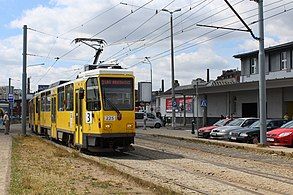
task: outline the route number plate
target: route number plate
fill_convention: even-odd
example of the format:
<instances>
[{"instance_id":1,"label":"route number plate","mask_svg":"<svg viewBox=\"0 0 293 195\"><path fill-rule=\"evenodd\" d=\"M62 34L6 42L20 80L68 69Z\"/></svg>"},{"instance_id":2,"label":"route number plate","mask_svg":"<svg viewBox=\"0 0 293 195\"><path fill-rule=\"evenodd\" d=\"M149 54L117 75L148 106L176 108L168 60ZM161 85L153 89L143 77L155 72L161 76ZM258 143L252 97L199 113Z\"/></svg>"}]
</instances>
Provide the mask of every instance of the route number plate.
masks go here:
<instances>
[{"instance_id":1,"label":"route number plate","mask_svg":"<svg viewBox=\"0 0 293 195\"><path fill-rule=\"evenodd\" d=\"M104 117L105 121L115 121L116 120L116 116L114 116L108 115L110 116L106 116Z\"/></svg>"}]
</instances>

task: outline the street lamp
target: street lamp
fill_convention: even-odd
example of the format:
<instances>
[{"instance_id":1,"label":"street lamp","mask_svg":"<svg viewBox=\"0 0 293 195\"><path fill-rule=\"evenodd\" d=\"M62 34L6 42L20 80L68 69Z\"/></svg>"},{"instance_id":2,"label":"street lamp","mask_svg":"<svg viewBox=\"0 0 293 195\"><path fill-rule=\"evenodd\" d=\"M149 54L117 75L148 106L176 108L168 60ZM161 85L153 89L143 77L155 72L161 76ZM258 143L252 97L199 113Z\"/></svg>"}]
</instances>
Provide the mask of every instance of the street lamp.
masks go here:
<instances>
[{"instance_id":1,"label":"street lamp","mask_svg":"<svg viewBox=\"0 0 293 195\"><path fill-rule=\"evenodd\" d=\"M150 60L148 59L151 57L145 57L145 58L149 64L150 66L150 75L151 89L151 100L150 105L152 109L152 64ZM144 61L143 63L145 63Z\"/></svg>"},{"instance_id":2,"label":"street lamp","mask_svg":"<svg viewBox=\"0 0 293 195\"><path fill-rule=\"evenodd\" d=\"M40 66L44 66L46 64L44 63L40 63L36 64L32 64L26 66L28 67Z\"/></svg>"},{"instance_id":3,"label":"street lamp","mask_svg":"<svg viewBox=\"0 0 293 195\"><path fill-rule=\"evenodd\" d=\"M172 128L175 129L176 125L175 107L176 105L175 95L174 78L174 56L173 39L173 13L180 11L181 11L181 9L177 9L173 11L170 11L166 9L162 9L162 11L168 12L170 15L171 33L171 71L172 77L171 81L172 91Z\"/></svg>"}]
</instances>

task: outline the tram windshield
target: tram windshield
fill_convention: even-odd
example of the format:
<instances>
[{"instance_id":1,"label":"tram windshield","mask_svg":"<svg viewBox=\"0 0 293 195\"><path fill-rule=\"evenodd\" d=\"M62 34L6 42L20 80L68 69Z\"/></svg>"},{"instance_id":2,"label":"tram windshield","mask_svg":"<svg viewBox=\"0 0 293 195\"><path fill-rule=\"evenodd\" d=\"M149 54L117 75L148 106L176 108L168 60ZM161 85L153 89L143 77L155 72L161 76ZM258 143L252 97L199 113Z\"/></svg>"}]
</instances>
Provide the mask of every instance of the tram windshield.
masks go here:
<instances>
[{"instance_id":1,"label":"tram windshield","mask_svg":"<svg viewBox=\"0 0 293 195\"><path fill-rule=\"evenodd\" d=\"M102 93L103 103L104 110L117 110L115 109L122 110L132 110L134 109L133 90L133 79L131 78L100 78L101 88Z\"/></svg>"}]
</instances>

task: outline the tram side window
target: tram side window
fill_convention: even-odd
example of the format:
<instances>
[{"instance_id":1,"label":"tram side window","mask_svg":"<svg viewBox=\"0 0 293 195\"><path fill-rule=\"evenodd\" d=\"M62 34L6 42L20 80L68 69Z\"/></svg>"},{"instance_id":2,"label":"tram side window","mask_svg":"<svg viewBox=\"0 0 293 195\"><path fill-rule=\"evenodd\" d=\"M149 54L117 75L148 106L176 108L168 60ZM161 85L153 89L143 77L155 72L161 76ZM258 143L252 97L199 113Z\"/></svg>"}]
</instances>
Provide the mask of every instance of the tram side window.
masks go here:
<instances>
[{"instance_id":1,"label":"tram side window","mask_svg":"<svg viewBox=\"0 0 293 195\"><path fill-rule=\"evenodd\" d=\"M36 113L39 113L39 98L36 98Z\"/></svg>"},{"instance_id":2,"label":"tram side window","mask_svg":"<svg viewBox=\"0 0 293 195\"><path fill-rule=\"evenodd\" d=\"M64 105L65 101L63 100L65 100L64 95L64 87L60 87L59 89L58 87L58 111L64 111Z\"/></svg>"},{"instance_id":3,"label":"tram side window","mask_svg":"<svg viewBox=\"0 0 293 195\"><path fill-rule=\"evenodd\" d=\"M88 111L97 111L101 109L100 101L99 90L97 79L98 78L90 78L87 80L86 87L87 85L86 98L86 107Z\"/></svg>"},{"instance_id":4,"label":"tram side window","mask_svg":"<svg viewBox=\"0 0 293 195\"><path fill-rule=\"evenodd\" d=\"M46 92L46 111L50 111L51 99L50 92Z\"/></svg>"},{"instance_id":5,"label":"tram side window","mask_svg":"<svg viewBox=\"0 0 293 195\"><path fill-rule=\"evenodd\" d=\"M65 100L66 98L66 111L73 111L73 90L74 92L73 88L73 84L69 84L71 85L67 85L65 88L65 92L66 96Z\"/></svg>"},{"instance_id":6,"label":"tram side window","mask_svg":"<svg viewBox=\"0 0 293 195\"><path fill-rule=\"evenodd\" d=\"M44 92L42 95L41 93L41 111L45 111L46 109L46 96Z\"/></svg>"}]
</instances>

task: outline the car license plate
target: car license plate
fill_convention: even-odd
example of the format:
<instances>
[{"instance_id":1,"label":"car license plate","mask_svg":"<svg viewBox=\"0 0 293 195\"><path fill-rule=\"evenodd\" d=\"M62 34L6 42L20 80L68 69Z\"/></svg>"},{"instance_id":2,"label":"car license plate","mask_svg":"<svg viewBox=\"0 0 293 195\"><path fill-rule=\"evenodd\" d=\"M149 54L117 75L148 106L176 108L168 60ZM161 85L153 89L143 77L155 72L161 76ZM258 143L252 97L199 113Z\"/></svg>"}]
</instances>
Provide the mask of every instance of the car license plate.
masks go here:
<instances>
[{"instance_id":1,"label":"car license plate","mask_svg":"<svg viewBox=\"0 0 293 195\"><path fill-rule=\"evenodd\" d=\"M274 142L274 138L267 138L267 141Z\"/></svg>"},{"instance_id":2,"label":"car license plate","mask_svg":"<svg viewBox=\"0 0 293 195\"><path fill-rule=\"evenodd\" d=\"M231 137L231 140L236 140L236 137Z\"/></svg>"}]
</instances>

